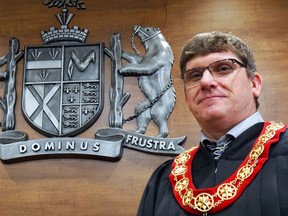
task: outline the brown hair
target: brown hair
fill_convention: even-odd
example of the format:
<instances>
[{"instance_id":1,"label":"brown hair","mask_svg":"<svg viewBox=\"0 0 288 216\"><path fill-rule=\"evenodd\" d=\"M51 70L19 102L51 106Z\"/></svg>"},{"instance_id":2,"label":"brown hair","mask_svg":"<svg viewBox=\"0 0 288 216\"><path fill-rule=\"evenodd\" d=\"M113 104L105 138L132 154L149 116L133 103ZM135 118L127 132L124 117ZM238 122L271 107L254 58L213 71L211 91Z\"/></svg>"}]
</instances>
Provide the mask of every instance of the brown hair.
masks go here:
<instances>
[{"instance_id":1,"label":"brown hair","mask_svg":"<svg viewBox=\"0 0 288 216\"><path fill-rule=\"evenodd\" d=\"M198 34L188 41L184 47L181 54L180 61L181 76L183 79L183 75L186 70L186 63L194 57L198 55L204 55L215 52L231 51L237 55L245 66L247 70L248 77L252 77L254 73L255 73L257 69L253 55L251 50L246 43L239 38L229 33L225 33L217 31L202 33Z\"/></svg>"}]
</instances>

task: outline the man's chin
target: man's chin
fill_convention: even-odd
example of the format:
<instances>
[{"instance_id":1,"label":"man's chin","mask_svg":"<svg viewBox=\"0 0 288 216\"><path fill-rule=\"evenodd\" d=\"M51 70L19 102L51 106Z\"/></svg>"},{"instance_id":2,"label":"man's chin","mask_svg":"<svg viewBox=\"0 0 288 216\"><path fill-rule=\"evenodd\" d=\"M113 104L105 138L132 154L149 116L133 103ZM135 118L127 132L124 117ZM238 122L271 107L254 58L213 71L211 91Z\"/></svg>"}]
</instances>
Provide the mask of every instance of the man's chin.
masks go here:
<instances>
[{"instance_id":1,"label":"man's chin","mask_svg":"<svg viewBox=\"0 0 288 216\"><path fill-rule=\"evenodd\" d=\"M216 105L216 106L222 103L225 103L225 97L217 96L219 97L215 97L207 98L203 100L198 104L201 106L212 106Z\"/></svg>"},{"instance_id":2,"label":"man's chin","mask_svg":"<svg viewBox=\"0 0 288 216\"><path fill-rule=\"evenodd\" d=\"M226 112L222 110L216 109L211 109L207 110L201 114L201 118L206 121L220 120L225 118L227 117L229 113Z\"/></svg>"}]
</instances>

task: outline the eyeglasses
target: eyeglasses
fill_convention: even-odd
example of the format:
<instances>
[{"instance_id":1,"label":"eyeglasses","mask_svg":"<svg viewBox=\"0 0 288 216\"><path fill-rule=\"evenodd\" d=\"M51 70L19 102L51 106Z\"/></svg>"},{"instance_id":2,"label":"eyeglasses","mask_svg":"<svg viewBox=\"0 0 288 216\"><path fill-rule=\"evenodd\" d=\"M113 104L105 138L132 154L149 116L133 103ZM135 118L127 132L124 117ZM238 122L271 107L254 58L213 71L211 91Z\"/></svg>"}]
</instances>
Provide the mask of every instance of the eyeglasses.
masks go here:
<instances>
[{"instance_id":1,"label":"eyeglasses","mask_svg":"<svg viewBox=\"0 0 288 216\"><path fill-rule=\"evenodd\" d=\"M212 63L206 67L202 67L194 68L188 70L183 74L183 78L185 85L189 86L193 86L198 84L202 78L204 73L207 68L209 72L210 72L214 79L225 77L233 73L236 69L235 64L237 64L241 66L242 67L246 68L245 64L244 64L239 61L235 59L224 59Z\"/></svg>"}]
</instances>

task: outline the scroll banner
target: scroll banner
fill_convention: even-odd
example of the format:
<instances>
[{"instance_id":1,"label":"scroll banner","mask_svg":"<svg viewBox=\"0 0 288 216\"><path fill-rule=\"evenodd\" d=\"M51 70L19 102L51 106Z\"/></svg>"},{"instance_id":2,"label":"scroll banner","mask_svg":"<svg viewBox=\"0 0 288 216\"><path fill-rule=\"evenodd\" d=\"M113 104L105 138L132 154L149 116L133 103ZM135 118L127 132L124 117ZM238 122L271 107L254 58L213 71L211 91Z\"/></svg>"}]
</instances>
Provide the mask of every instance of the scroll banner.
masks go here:
<instances>
[{"instance_id":1,"label":"scroll banner","mask_svg":"<svg viewBox=\"0 0 288 216\"><path fill-rule=\"evenodd\" d=\"M101 129L96 132L96 137L100 137L102 138L111 136L120 135L124 136L124 147L126 147L144 152L155 154L166 155L170 155L172 156L177 155L183 152L184 152L184 148L179 145L181 145L185 142L186 138L186 136L179 137L173 138L164 138L148 136L137 133L131 131L127 131L122 129L114 128L103 128L105 129Z\"/></svg>"},{"instance_id":2,"label":"scroll banner","mask_svg":"<svg viewBox=\"0 0 288 216\"><path fill-rule=\"evenodd\" d=\"M113 161L117 161L121 159L123 151L123 143L124 137L120 135L113 136L107 137L107 140L93 139L64 137L58 138L48 138L44 139L32 140L24 141L27 139L27 135L23 132L17 131L7 131L0 134L0 160L9 162L7 161L17 162L17 160L21 160L31 158L31 159L46 158L54 158L58 156L65 157L63 156L72 157L79 157L106 160Z\"/></svg>"}]
</instances>

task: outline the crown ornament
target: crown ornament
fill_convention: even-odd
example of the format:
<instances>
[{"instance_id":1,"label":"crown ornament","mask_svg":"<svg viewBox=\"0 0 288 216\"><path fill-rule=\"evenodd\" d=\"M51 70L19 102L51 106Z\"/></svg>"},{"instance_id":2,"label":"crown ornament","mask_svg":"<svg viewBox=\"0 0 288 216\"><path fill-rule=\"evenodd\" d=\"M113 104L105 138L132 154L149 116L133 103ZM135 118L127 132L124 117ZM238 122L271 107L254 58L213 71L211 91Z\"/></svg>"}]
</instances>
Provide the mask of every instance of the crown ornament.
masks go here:
<instances>
[{"instance_id":1,"label":"crown ornament","mask_svg":"<svg viewBox=\"0 0 288 216\"><path fill-rule=\"evenodd\" d=\"M61 14L59 13L55 15L58 21L60 22L61 26L60 28L52 27L47 31L42 31L41 34L42 39L44 44L54 43L57 42L68 41L84 43L88 35L88 29L83 29L81 30L78 26L74 26L71 28L68 27L69 24L75 15L76 14L70 13L68 11L68 7L75 7L79 10L82 9L86 9L86 8L83 1L79 0L44 0L43 3L49 7L59 7L57 8L63 7L61 10Z\"/></svg>"}]
</instances>

